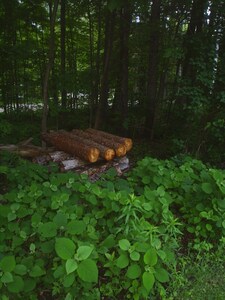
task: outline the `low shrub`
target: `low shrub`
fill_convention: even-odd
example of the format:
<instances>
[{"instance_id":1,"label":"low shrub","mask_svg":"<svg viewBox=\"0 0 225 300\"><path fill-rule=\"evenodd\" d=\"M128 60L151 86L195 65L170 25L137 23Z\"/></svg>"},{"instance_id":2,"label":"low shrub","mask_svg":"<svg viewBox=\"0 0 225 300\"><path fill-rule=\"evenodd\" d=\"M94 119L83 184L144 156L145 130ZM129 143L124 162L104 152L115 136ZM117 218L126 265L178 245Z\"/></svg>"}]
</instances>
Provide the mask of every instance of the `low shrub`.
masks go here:
<instances>
[{"instance_id":1,"label":"low shrub","mask_svg":"<svg viewBox=\"0 0 225 300\"><path fill-rule=\"evenodd\" d=\"M176 253L183 247L182 236L186 234L186 227L192 238L186 247L194 247L198 252L215 244L224 234L224 173L218 170L210 169L198 161L188 159L184 162L164 161L148 158L139 162L137 167L125 178L117 178L112 168L99 182L91 183L86 176L72 173L59 174L42 167L21 161L18 163L10 158L4 158L0 171L6 178L7 192L0 194L0 289L3 299L64 299L68 300L80 298L85 299L147 299L149 295L166 298L166 288L170 281L170 276L176 268ZM206 240L208 245L202 245Z\"/></svg>"}]
</instances>

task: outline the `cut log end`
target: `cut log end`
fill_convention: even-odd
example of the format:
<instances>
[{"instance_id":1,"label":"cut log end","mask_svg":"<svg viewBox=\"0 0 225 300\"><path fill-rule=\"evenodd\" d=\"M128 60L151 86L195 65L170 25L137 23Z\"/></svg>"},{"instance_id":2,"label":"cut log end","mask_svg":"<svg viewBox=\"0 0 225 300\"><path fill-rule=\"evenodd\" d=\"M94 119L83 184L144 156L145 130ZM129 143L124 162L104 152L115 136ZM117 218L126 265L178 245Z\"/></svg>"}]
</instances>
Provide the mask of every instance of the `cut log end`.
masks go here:
<instances>
[{"instance_id":1,"label":"cut log end","mask_svg":"<svg viewBox=\"0 0 225 300\"><path fill-rule=\"evenodd\" d=\"M133 145L132 139L129 138L125 138L125 142L124 140L125 143L126 151L130 151Z\"/></svg>"},{"instance_id":2,"label":"cut log end","mask_svg":"<svg viewBox=\"0 0 225 300\"><path fill-rule=\"evenodd\" d=\"M115 151L112 149L107 149L104 154L104 159L108 161L112 160L115 156Z\"/></svg>"},{"instance_id":3,"label":"cut log end","mask_svg":"<svg viewBox=\"0 0 225 300\"><path fill-rule=\"evenodd\" d=\"M121 145L115 149L116 153L117 158L118 157L121 157L126 155L126 147L123 145Z\"/></svg>"},{"instance_id":4,"label":"cut log end","mask_svg":"<svg viewBox=\"0 0 225 300\"><path fill-rule=\"evenodd\" d=\"M99 157L100 151L96 148L90 148L90 152L88 154L88 160L93 163L97 161Z\"/></svg>"}]
</instances>

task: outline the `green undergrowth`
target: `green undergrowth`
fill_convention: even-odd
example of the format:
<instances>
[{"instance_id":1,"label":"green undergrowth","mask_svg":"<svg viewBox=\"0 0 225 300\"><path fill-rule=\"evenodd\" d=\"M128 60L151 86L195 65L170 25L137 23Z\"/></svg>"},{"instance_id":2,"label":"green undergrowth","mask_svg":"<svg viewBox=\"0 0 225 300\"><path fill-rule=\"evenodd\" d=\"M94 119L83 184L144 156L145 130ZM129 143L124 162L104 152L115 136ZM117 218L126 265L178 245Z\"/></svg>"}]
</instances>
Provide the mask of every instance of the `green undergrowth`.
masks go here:
<instances>
[{"instance_id":1,"label":"green undergrowth","mask_svg":"<svg viewBox=\"0 0 225 300\"><path fill-rule=\"evenodd\" d=\"M118 178L113 168L97 182L90 182L86 175L79 175L72 173L59 174L53 165L48 168L35 165L11 155L3 155L1 159L0 174L1 179L0 188L0 294L3 300L12 299L69 299L176 299L176 293L179 289L186 285L189 290L188 281L185 282L185 270L188 260L182 257L195 257L197 262L206 254L210 254L223 249L225 232L225 171L210 168L199 161L187 157L181 160L175 159L162 161L148 157L138 162L137 166L124 178Z\"/></svg>"}]
</instances>

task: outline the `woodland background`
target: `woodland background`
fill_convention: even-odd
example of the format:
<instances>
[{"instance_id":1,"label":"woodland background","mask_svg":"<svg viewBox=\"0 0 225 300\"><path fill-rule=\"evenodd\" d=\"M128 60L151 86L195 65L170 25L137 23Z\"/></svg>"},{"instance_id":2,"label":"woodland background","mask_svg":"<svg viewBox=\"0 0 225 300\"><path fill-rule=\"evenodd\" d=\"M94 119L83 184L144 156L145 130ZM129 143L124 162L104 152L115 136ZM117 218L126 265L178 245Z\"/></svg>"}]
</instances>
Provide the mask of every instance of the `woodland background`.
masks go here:
<instances>
[{"instance_id":1,"label":"woodland background","mask_svg":"<svg viewBox=\"0 0 225 300\"><path fill-rule=\"evenodd\" d=\"M89 126L136 138L143 137L150 141L163 141L162 148L167 148L169 153L185 152L216 163L223 161L224 143L225 63L225 5L223 1L191 0L182 1L114 0L105 1L101 0L61 1L2 0L0 4L0 70L0 103L3 112L0 117L1 136L5 139L15 139L15 130L11 124L21 124L20 135L28 135L33 124L33 133L53 129L64 128L71 129L75 127L83 128Z\"/></svg>"},{"instance_id":2,"label":"woodland background","mask_svg":"<svg viewBox=\"0 0 225 300\"><path fill-rule=\"evenodd\" d=\"M6 144L17 144L32 137L35 145L41 145L41 133L51 130L93 127L133 139L134 147L128 154L130 169L119 178L113 167L92 183L87 175L73 172L62 173L56 165L51 163L46 167L18 157L16 153L0 151L0 300L20 299L37 300L110 300L117 299L188 300L225 299L224 264L225 234L225 144L224 140L225 124L225 1L189 0L107 0L0 0L0 145L2 150Z\"/></svg>"}]
</instances>

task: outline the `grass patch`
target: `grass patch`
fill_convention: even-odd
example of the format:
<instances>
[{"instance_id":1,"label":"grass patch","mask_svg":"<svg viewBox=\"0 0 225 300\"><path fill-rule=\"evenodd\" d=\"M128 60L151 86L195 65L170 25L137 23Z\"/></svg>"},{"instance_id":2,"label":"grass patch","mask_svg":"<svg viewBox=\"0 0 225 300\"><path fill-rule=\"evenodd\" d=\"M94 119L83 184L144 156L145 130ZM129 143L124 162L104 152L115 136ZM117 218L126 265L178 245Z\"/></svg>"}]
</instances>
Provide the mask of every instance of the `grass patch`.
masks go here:
<instances>
[{"instance_id":1,"label":"grass patch","mask_svg":"<svg viewBox=\"0 0 225 300\"><path fill-rule=\"evenodd\" d=\"M168 289L169 295L167 299L172 300L187 300L191 299L198 300L221 300L225 299L225 268L224 251L224 247L221 246L219 250L214 253L206 253L196 258L193 257L193 255L187 256L181 258L178 264L179 271L174 272L172 280Z\"/></svg>"}]
</instances>

